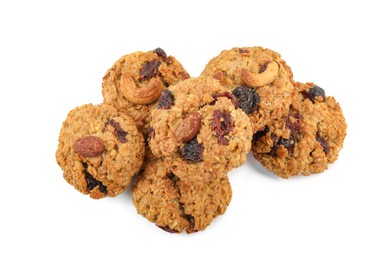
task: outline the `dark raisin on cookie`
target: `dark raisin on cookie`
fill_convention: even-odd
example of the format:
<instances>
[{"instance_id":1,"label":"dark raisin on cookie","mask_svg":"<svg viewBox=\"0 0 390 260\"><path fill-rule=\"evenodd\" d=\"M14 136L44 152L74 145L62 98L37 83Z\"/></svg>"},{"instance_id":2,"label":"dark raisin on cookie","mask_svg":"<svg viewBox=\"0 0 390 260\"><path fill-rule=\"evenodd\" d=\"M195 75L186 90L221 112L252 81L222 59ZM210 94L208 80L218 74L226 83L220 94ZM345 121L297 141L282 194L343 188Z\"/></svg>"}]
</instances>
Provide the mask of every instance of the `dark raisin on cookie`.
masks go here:
<instances>
[{"instance_id":1,"label":"dark raisin on cookie","mask_svg":"<svg viewBox=\"0 0 390 260\"><path fill-rule=\"evenodd\" d=\"M259 96L254 89L247 86L240 86L233 90L233 94L236 98L237 106L241 109L247 114L251 114L256 111L260 102L260 98Z\"/></svg>"},{"instance_id":2,"label":"dark raisin on cookie","mask_svg":"<svg viewBox=\"0 0 390 260\"><path fill-rule=\"evenodd\" d=\"M253 145L256 144L259 139L267 134L269 131L270 130L268 126L264 126L266 127L262 130L258 131L253 135L252 139L252 143Z\"/></svg>"},{"instance_id":3,"label":"dark raisin on cookie","mask_svg":"<svg viewBox=\"0 0 390 260\"><path fill-rule=\"evenodd\" d=\"M196 138L194 138L194 139L187 143L185 143L185 144L181 150L181 154L182 158L195 162L198 162L202 161L203 149L203 145L198 143Z\"/></svg>"},{"instance_id":4,"label":"dark raisin on cookie","mask_svg":"<svg viewBox=\"0 0 390 260\"><path fill-rule=\"evenodd\" d=\"M159 73L158 69L161 64L160 60L154 59L153 60L145 62L140 72L141 76L139 80L140 81L142 81L150 79L155 76Z\"/></svg>"},{"instance_id":5,"label":"dark raisin on cookie","mask_svg":"<svg viewBox=\"0 0 390 260\"><path fill-rule=\"evenodd\" d=\"M159 109L169 109L171 106L174 100L174 97L172 93L168 89L164 89L161 94L159 98L158 104L157 107Z\"/></svg>"},{"instance_id":6,"label":"dark raisin on cookie","mask_svg":"<svg viewBox=\"0 0 390 260\"><path fill-rule=\"evenodd\" d=\"M85 179L87 183L87 190L88 192L95 188L97 186L99 186L99 189L101 193L107 194L107 187L103 185L103 183L97 180L89 173L85 170L84 173L85 175ZM85 165L84 163L84 167L86 170L87 166L86 163Z\"/></svg>"},{"instance_id":7,"label":"dark raisin on cookie","mask_svg":"<svg viewBox=\"0 0 390 260\"><path fill-rule=\"evenodd\" d=\"M215 99L209 104L211 105L215 105L216 102L219 97L225 97L231 100L231 101L235 108L237 108L237 105L236 98L232 93L228 92L225 92L221 93L214 94L211 96Z\"/></svg>"},{"instance_id":8,"label":"dark raisin on cookie","mask_svg":"<svg viewBox=\"0 0 390 260\"><path fill-rule=\"evenodd\" d=\"M316 141L320 143L323 148L323 149L326 154L330 152L329 144L328 143L325 139L320 136L318 132L316 134Z\"/></svg>"},{"instance_id":9,"label":"dark raisin on cookie","mask_svg":"<svg viewBox=\"0 0 390 260\"><path fill-rule=\"evenodd\" d=\"M269 63L271 62L268 61L266 62L260 66L259 73L260 74L264 72L267 68Z\"/></svg>"},{"instance_id":10,"label":"dark raisin on cookie","mask_svg":"<svg viewBox=\"0 0 390 260\"><path fill-rule=\"evenodd\" d=\"M178 233L178 231L172 229L168 226L160 226L156 224L156 226L165 231L171 233Z\"/></svg>"},{"instance_id":11,"label":"dark raisin on cookie","mask_svg":"<svg viewBox=\"0 0 390 260\"><path fill-rule=\"evenodd\" d=\"M167 57L167 55L163 49L158 47L159 48L157 48L152 51L157 54L162 60L165 60Z\"/></svg>"},{"instance_id":12,"label":"dark raisin on cookie","mask_svg":"<svg viewBox=\"0 0 390 260\"><path fill-rule=\"evenodd\" d=\"M229 113L220 111L221 110L215 110L214 112L213 110L213 115L212 126L215 133L217 137L218 141L224 145L228 145L229 141L225 136L229 134L233 129L233 125L231 117Z\"/></svg>"},{"instance_id":13,"label":"dark raisin on cookie","mask_svg":"<svg viewBox=\"0 0 390 260\"><path fill-rule=\"evenodd\" d=\"M315 102L317 96L318 97L322 97L322 100L325 100L325 96L326 97L324 89L316 85L313 86L313 87L308 90L310 91L303 91L301 92L304 98L307 98L313 102Z\"/></svg>"},{"instance_id":14,"label":"dark raisin on cookie","mask_svg":"<svg viewBox=\"0 0 390 260\"><path fill-rule=\"evenodd\" d=\"M106 125L110 125L114 128L115 132L115 134L118 140L122 143L125 143L129 140L126 137L126 135L129 133L125 131L124 130L120 125L120 124L112 119L111 119L107 121Z\"/></svg>"}]
</instances>

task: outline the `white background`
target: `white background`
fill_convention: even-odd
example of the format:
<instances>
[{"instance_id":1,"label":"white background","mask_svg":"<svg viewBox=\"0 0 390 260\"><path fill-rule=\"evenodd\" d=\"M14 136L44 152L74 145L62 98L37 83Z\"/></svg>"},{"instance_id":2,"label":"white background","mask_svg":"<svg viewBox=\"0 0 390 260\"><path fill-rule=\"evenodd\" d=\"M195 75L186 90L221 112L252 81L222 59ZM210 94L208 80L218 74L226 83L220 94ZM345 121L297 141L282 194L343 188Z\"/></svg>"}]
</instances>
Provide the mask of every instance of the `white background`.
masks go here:
<instances>
[{"instance_id":1,"label":"white background","mask_svg":"<svg viewBox=\"0 0 390 260\"><path fill-rule=\"evenodd\" d=\"M1 178L0 199L0 259L213 259L390 259L390 224L389 120L389 10L384 1L215 1L166 1L1 1L0 6L0 121L0 173ZM303 82L312 81L326 90L327 95L336 97L343 109L348 125L347 136L338 161L322 174L285 180L268 173L249 154L247 164L229 174L234 195L227 212L218 218L204 231L189 235L166 233L136 213L128 191L115 198L93 200L79 193L62 179L62 172L54 160L58 136L62 122L70 110L84 103L102 103L101 80L106 70L122 55L140 50L145 51L160 47L178 59L192 76L198 76L207 62L224 49L257 45L278 51L292 68L295 80Z\"/></svg>"}]
</instances>

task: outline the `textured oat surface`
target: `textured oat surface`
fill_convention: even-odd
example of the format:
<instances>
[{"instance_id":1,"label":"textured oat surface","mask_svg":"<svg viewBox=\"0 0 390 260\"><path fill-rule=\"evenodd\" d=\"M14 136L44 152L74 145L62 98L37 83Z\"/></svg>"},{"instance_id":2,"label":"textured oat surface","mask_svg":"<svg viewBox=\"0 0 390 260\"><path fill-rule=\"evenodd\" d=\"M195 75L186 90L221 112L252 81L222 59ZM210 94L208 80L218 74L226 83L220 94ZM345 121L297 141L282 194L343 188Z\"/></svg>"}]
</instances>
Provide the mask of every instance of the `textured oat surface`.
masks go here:
<instances>
[{"instance_id":1,"label":"textured oat surface","mask_svg":"<svg viewBox=\"0 0 390 260\"><path fill-rule=\"evenodd\" d=\"M220 54L209 61L201 75L204 76L210 76L216 78L225 86L232 91L236 88L242 86L249 86L255 89L261 100L253 114L249 114L255 132L264 129L265 126L270 124L274 120L283 117L288 114L289 107L291 103L294 86L293 81L293 74L289 66L281 58L280 54L271 50L260 47L247 47L237 48L237 47L230 50L223 50ZM261 86L255 84L248 80L243 79L244 76L242 72L244 70L257 77L265 73L264 71L271 62L276 62L278 66L278 70L277 75L272 82Z\"/></svg>"},{"instance_id":2,"label":"textured oat surface","mask_svg":"<svg viewBox=\"0 0 390 260\"><path fill-rule=\"evenodd\" d=\"M131 188L133 203L137 209L137 212L156 225L167 232L178 233L185 231L188 233L204 230L218 215L222 215L226 210L231 200L232 192L230 184L227 176L217 179L211 180L204 182L191 182L182 180L171 170L167 166L163 159L158 159L150 154L146 156L143 170L137 176L135 181Z\"/></svg>"},{"instance_id":3,"label":"textured oat surface","mask_svg":"<svg viewBox=\"0 0 390 260\"><path fill-rule=\"evenodd\" d=\"M290 107L289 115L282 120L275 123L268 127L268 131L264 131L252 148L253 153L255 158L260 161L265 168L274 173L282 177L287 178L294 175L308 175L314 173L320 173L327 169L328 165L336 160L341 149L345 138L347 125L340 106L333 97L317 97L312 101L304 95L315 85L311 83L304 84L300 83L296 83L296 95Z\"/></svg>"},{"instance_id":4,"label":"textured oat surface","mask_svg":"<svg viewBox=\"0 0 390 260\"><path fill-rule=\"evenodd\" d=\"M63 176L67 182L74 186L79 191L85 194L89 194L93 198L98 199L107 196L113 197L125 190L134 174L138 172L142 164L144 155L144 141L143 137L138 131L133 119L116 110L114 107L107 105L96 105L88 104L76 108L70 111L62 126L59 137L59 142L56 154L57 163L63 170ZM93 136L98 137L104 142L105 148L104 152L98 156L85 158L76 153L73 148L73 144L77 139L86 136ZM118 132L112 125L116 123L123 131L120 140L118 138Z\"/></svg>"},{"instance_id":5,"label":"textured oat surface","mask_svg":"<svg viewBox=\"0 0 390 260\"><path fill-rule=\"evenodd\" d=\"M171 167L175 170L177 175L182 179L191 179L206 180L216 175L225 174L233 168L241 165L245 162L247 154L250 150L253 132L249 118L241 109L237 109L233 104L231 99L224 97L214 98L215 94L226 93L227 89L221 85L215 79L208 77L201 78L192 78L178 83L169 88L174 98L172 106L168 109L154 109L151 114L152 119L151 124L152 129L149 144L153 153L158 157L164 157L169 162ZM181 152L186 143L176 139L174 134L178 126L189 113L198 112L201 120L199 131L195 138L203 147L202 161L198 162L194 162L183 158ZM229 133L223 137L227 139L227 144L222 144L218 139L213 128L213 117L214 111L221 111L227 114L231 117L233 127Z\"/></svg>"},{"instance_id":6,"label":"textured oat surface","mask_svg":"<svg viewBox=\"0 0 390 260\"><path fill-rule=\"evenodd\" d=\"M103 78L102 88L102 92L104 99L104 103L109 104L121 110L134 118L140 131L146 134L149 124L149 109L156 103L154 98L145 104L137 104L128 99L131 94L131 83L134 83L137 90L148 88L150 83L161 84L162 88L167 87L183 79L189 78L189 75L180 63L172 56L167 56L160 52L156 51L141 52L140 51L125 55L115 62L111 68L107 70ZM151 64L149 70L145 69L147 64ZM127 81L124 80L126 76Z\"/></svg>"}]
</instances>

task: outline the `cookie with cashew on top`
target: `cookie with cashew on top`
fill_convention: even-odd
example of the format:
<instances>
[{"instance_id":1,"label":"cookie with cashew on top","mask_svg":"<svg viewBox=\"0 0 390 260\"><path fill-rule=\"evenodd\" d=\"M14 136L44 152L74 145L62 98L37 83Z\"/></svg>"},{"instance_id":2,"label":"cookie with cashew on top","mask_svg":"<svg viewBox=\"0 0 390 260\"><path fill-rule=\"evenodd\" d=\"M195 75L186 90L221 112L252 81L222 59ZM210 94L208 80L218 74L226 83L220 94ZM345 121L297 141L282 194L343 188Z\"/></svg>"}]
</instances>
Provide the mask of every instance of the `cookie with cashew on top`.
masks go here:
<instances>
[{"instance_id":1,"label":"cookie with cashew on top","mask_svg":"<svg viewBox=\"0 0 390 260\"><path fill-rule=\"evenodd\" d=\"M149 126L149 109L154 106L162 91L171 85L176 83L181 80L189 78L189 74L175 57L167 55L164 50L158 47L154 50L145 52L139 51L129 54L123 56L113 64L111 68L107 70L103 78L102 89L105 104L111 105L133 117L136 122L139 129L142 133L146 133Z\"/></svg>"},{"instance_id":2,"label":"cookie with cashew on top","mask_svg":"<svg viewBox=\"0 0 390 260\"><path fill-rule=\"evenodd\" d=\"M223 51L217 56L210 60L202 72L202 76L209 76L219 80L221 84L229 89L237 99L238 106L250 117L254 131L262 130L274 120L278 120L288 114L289 109L292 99L292 94L294 89L293 74L290 68L277 52L260 47L245 47L239 48L237 47L232 49Z\"/></svg>"},{"instance_id":3,"label":"cookie with cashew on top","mask_svg":"<svg viewBox=\"0 0 390 260\"><path fill-rule=\"evenodd\" d=\"M275 123L261 131L256 132L254 136L252 149L254 157L268 170L281 177L286 178L296 175L309 175L315 173L320 173L327 169L329 164L335 162L342 147L346 134L347 125L339 103L333 97L325 95L325 90L318 86L312 83L305 84L297 82L296 84L295 97L289 109L289 114L276 124Z\"/></svg>"},{"instance_id":4,"label":"cookie with cashew on top","mask_svg":"<svg viewBox=\"0 0 390 260\"><path fill-rule=\"evenodd\" d=\"M198 78L191 78L177 83L164 90L159 99L157 105L151 112L151 127L148 138L150 149L159 158L165 158L170 164L175 173L181 180L188 179L195 181L205 181L217 176L226 175L228 171L243 164L250 149L253 132L249 118L237 105L235 96L215 79L208 77L200 77Z\"/></svg>"},{"instance_id":5,"label":"cookie with cashew on top","mask_svg":"<svg viewBox=\"0 0 390 260\"><path fill-rule=\"evenodd\" d=\"M144 139L141 133L139 132L133 119L111 106L103 104L99 105L86 104L70 111L62 126L59 137L59 142L56 154L56 158L57 162L63 171L63 176L67 182L75 187L75 189L84 194L89 194L90 198L99 199L108 196L113 197L124 191L130 183L131 179L140 169L143 163L145 148Z\"/></svg>"}]
</instances>

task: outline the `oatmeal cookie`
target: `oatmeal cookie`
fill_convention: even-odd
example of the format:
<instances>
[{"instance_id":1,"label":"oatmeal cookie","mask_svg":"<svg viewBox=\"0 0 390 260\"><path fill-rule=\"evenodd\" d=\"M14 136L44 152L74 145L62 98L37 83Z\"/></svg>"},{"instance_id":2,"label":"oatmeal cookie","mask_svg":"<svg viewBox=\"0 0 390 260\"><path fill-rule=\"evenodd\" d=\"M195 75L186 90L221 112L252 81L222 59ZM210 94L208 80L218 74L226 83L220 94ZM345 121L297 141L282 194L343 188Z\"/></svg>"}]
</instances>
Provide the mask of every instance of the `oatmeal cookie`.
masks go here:
<instances>
[{"instance_id":1,"label":"oatmeal cookie","mask_svg":"<svg viewBox=\"0 0 390 260\"><path fill-rule=\"evenodd\" d=\"M245 162L247 154L250 150L253 131L249 118L242 110L237 108L235 98L232 94L216 80L210 77L188 79L171 86L162 93L157 106L151 113L151 130L149 134L149 144L152 151L157 157L164 157L171 165L181 179L204 180L210 178L214 175L225 174L233 168L241 165Z\"/></svg>"},{"instance_id":2,"label":"oatmeal cookie","mask_svg":"<svg viewBox=\"0 0 390 260\"><path fill-rule=\"evenodd\" d=\"M278 123L271 126L266 126L264 130L256 132L254 136L252 150L255 158L268 170L284 178L296 175L309 175L315 173L320 173L327 169L329 163L333 163L338 157L339 152L343 146L347 125L340 106L333 97L327 97L324 90L318 86L311 83L296 83L296 95L290 107L288 116Z\"/></svg>"},{"instance_id":3,"label":"oatmeal cookie","mask_svg":"<svg viewBox=\"0 0 390 260\"><path fill-rule=\"evenodd\" d=\"M220 54L209 61L201 75L204 76L210 76L216 78L236 96L238 105L250 118L254 131L262 130L273 121L287 115L292 100L292 96L294 88L293 79L293 74L290 68L277 52L259 47L244 47L242 48L234 48L230 50L224 50Z\"/></svg>"},{"instance_id":4,"label":"oatmeal cookie","mask_svg":"<svg viewBox=\"0 0 390 260\"><path fill-rule=\"evenodd\" d=\"M113 197L124 191L129 184L134 174L138 172L142 164L144 155L144 138L138 130L133 119L120 112L113 107L105 104L99 105L88 104L76 108L69 112L60 132L58 148L56 152L56 161L63 170L63 176L68 183L72 185L79 191L84 194L89 194L91 198L98 199L108 196Z\"/></svg>"},{"instance_id":5,"label":"oatmeal cookie","mask_svg":"<svg viewBox=\"0 0 390 260\"><path fill-rule=\"evenodd\" d=\"M168 56L160 47L152 51L144 52L140 51L125 55L115 62L111 68L107 70L103 78L102 88L102 92L104 99L104 103L111 105L133 117L136 122L139 129L143 134L147 132L149 121L149 110L156 102L163 90L173 84L181 80L189 78L189 75L180 63L172 56Z\"/></svg>"},{"instance_id":6,"label":"oatmeal cookie","mask_svg":"<svg viewBox=\"0 0 390 260\"><path fill-rule=\"evenodd\" d=\"M135 181L131 188L132 194L132 199L138 213L165 231L173 233L180 233L185 230L188 234L205 229L217 216L224 214L231 200L232 192L228 178L225 176L220 179L216 179L203 182L191 182L182 180L170 169L162 158L157 159L155 156L146 156L145 162L142 170L136 177Z\"/></svg>"}]
</instances>

